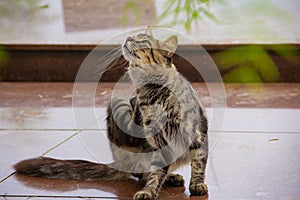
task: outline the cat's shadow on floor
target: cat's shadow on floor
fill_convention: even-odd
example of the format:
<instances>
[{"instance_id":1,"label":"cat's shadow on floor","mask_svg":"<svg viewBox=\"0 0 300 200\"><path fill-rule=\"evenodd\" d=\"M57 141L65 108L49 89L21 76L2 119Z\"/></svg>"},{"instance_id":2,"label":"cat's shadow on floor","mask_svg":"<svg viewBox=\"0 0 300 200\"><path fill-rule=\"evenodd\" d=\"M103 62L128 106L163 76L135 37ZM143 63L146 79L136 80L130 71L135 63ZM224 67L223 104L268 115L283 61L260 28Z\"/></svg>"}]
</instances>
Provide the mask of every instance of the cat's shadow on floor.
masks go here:
<instances>
[{"instance_id":1,"label":"cat's shadow on floor","mask_svg":"<svg viewBox=\"0 0 300 200\"><path fill-rule=\"evenodd\" d=\"M41 190L43 192L35 192L43 196L75 196L98 197L115 197L119 199L131 199L136 191L142 189L143 185L138 181L133 179L125 181L93 181L71 180L52 179L26 176L27 175L16 174L15 178L25 186L35 189ZM187 199L208 200L208 196L200 197L190 197L185 194L185 187L163 187L159 194L159 199ZM82 192L75 192L80 191Z\"/></svg>"}]
</instances>

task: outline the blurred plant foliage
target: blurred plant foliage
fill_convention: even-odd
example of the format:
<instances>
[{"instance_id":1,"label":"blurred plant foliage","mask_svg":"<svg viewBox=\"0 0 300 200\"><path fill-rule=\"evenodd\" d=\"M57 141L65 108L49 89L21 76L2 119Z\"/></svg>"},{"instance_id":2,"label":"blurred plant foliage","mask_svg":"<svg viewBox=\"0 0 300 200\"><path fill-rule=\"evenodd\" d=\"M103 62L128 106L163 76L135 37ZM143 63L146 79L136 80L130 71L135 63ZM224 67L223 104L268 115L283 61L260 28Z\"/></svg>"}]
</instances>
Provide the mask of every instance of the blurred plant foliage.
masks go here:
<instances>
[{"instance_id":1,"label":"blurred plant foliage","mask_svg":"<svg viewBox=\"0 0 300 200\"><path fill-rule=\"evenodd\" d=\"M1 0L0 5L0 17L10 19L15 16L24 16L24 14L31 14L40 10L40 9L44 9L49 7L50 6L46 4L42 4L42 0Z\"/></svg>"},{"instance_id":2,"label":"blurred plant foliage","mask_svg":"<svg viewBox=\"0 0 300 200\"><path fill-rule=\"evenodd\" d=\"M147 17L147 13L142 12L139 10L138 1L141 5L141 1L143 5L147 7L147 5L151 5L153 0L130 0L123 6L122 10L122 14L121 23L123 26L127 26L131 20L132 20L134 24L139 25L141 20L143 17Z\"/></svg>"},{"instance_id":3,"label":"blurred plant foliage","mask_svg":"<svg viewBox=\"0 0 300 200\"><path fill-rule=\"evenodd\" d=\"M166 1L165 2L165 8L163 12L158 18L159 22L164 20L172 16L172 17L169 21L164 24L160 24L160 25L169 27L170 26L180 25L184 27L188 32L192 31L192 26L193 22L197 23L200 20L208 19L213 21L216 22L218 21L217 17L211 12L210 12L208 8L209 8L210 0L168 0ZM223 3L223 0L218 0L219 3Z\"/></svg>"},{"instance_id":4,"label":"blurred plant foliage","mask_svg":"<svg viewBox=\"0 0 300 200\"><path fill-rule=\"evenodd\" d=\"M28 23L34 21L36 18L36 14L40 11L45 9L49 7L49 5L41 3L44 1L40 0L0 0L0 24L1 28L5 30L3 34L3 35L7 35L12 34L15 32L14 29L19 26L18 25L23 23L26 22ZM40 17L40 22L38 23L45 23L47 17L43 18ZM35 27L33 26L25 27L25 26L22 28L35 29ZM16 34L22 34L21 31L20 33L14 33ZM0 37L1 39L1 34Z\"/></svg>"},{"instance_id":5,"label":"blurred plant foliage","mask_svg":"<svg viewBox=\"0 0 300 200\"><path fill-rule=\"evenodd\" d=\"M214 60L220 71L224 82L237 82L241 83L258 82L278 82L282 81L282 79L278 67L275 62L270 53L271 52L280 56L286 60L286 64L291 64L294 59L299 55L298 49L294 46L289 44L273 45L258 45L252 44L250 45L245 45L237 47L233 47L229 49L222 51L214 55Z\"/></svg>"},{"instance_id":6,"label":"blurred plant foliage","mask_svg":"<svg viewBox=\"0 0 300 200\"><path fill-rule=\"evenodd\" d=\"M5 50L3 46L0 46L0 64L6 61L8 56L6 51Z\"/></svg>"},{"instance_id":7,"label":"blurred plant foliage","mask_svg":"<svg viewBox=\"0 0 300 200\"><path fill-rule=\"evenodd\" d=\"M272 52L276 54L281 56L287 60L289 60L298 54L297 48L291 45L243 45L245 46L234 47L216 54L214 57L214 59L222 74L223 73L222 77L225 82L245 82L243 83L252 82L276 82L281 81L280 73L274 61L268 52Z\"/></svg>"},{"instance_id":8,"label":"blurred plant foliage","mask_svg":"<svg viewBox=\"0 0 300 200\"><path fill-rule=\"evenodd\" d=\"M4 66L4 64L7 60L8 58L8 54L5 50L3 46L0 45L0 82L2 79L2 70Z\"/></svg>"},{"instance_id":9,"label":"blurred plant foliage","mask_svg":"<svg viewBox=\"0 0 300 200\"><path fill-rule=\"evenodd\" d=\"M246 20L244 27L253 35L259 38L266 38L270 35L277 37L267 25L263 18L268 18L283 24L290 23L290 15L284 10L277 6L270 0L255 0L240 2L240 6L235 9L230 8L230 3L223 0L165 0L163 10L161 15L157 17L156 25L169 27L180 26L184 28L188 32L193 31L193 25L197 24L201 26L200 22L205 20L222 25L238 22L242 25L241 21ZM297 48L292 45L256 45L245 45L228 49L217 54L214 59L221 72L225 82L276 82L281 81L281 76L277 66L268 52L272 52L281 56L289 62L299 54ZM131 0L125 5L124 9L131 10L135 18L139 18L139 12L137 8L135 0ZM219 13L211 13L210 6L218 4L226 9ZM253 13L261 18L255 27L251 27L251 20L258 20L252 19ZM231 17L232 23L222 19L229 16ZM149 3L149 0L144 0L145 2ZM248 17L246 19L242 17Z\"/></svg>"},{"instance_id":10,"label":"blurred plant foliage","mask_svg":"<svg viewBox=\"0 0 300 200\"><path fill-rule=\"evenodd\" d=\"M10 34L11 33L10 29L14 29L15 25L21 20L25 20L25 19L29 21L32 20L32 17L37 11L45 9L49 7L49 5L45 4L42 3L42 0L1 0L0 3L0 25L2 29L4 29L6 34ZM8 59L9 58L8 53L3 46L0 45L0 80L2 80L1 73L4 66L4 64ZM1 34L5 34L3 33L4 32L0 33L0 37L1 39ZM35 28L33 27L27 27L30 28ZM22 34L21 32L17 34Z\"/></svg>"},{"instance_id":11,"label":"blurred plant foliage","mask_svg":"<svg viewBox=\"0 0 300 200\"><path fill-rule=\"evenodd\" d=\"M219 20L208 10L210 0L164 0L164 8L162 13L157 18L156 24L160 26L171 27L177 25L182 25L187 31L191 31L192 23L202 19L207 18L216 22ZM129 12L133 17L135 24L139 24L140 18L142 14L138 8L137 0L130 0L124 5L122 10L123 14L121 22L124 26L128 25ZM153 0L142 0L144 5L153 3ZM163 24L160 22L170 17L174 18L168 21ZM215 0L222 4L224 0ZM146 17L148 16L143 16Z\"/></svg>"}]
</instances>

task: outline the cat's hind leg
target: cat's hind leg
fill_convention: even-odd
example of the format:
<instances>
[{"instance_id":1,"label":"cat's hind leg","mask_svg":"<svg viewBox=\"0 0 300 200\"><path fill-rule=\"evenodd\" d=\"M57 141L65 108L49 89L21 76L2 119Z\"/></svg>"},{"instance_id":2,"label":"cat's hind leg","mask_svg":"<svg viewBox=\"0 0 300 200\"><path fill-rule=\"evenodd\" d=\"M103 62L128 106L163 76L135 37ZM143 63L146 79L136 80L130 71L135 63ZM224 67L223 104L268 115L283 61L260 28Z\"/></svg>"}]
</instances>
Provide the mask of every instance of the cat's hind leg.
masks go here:
<instances>
[{"instance_id":1,"label":"cat's hind leg","mask_svg":"<svg viewBox=\"0 0 300 200\"><path fill-rule=\"evenodd\" d=\"M161 154L154 154L150 165L150 171L147 178L146 184L143 189L137 192L134 196L134 200L150 200L155 199L158 195L158 193L166 178L170 167L167 163L171 163L170 162L171 155L170 152L165 152L160 155Z\"/></svg>"}]
</instances>

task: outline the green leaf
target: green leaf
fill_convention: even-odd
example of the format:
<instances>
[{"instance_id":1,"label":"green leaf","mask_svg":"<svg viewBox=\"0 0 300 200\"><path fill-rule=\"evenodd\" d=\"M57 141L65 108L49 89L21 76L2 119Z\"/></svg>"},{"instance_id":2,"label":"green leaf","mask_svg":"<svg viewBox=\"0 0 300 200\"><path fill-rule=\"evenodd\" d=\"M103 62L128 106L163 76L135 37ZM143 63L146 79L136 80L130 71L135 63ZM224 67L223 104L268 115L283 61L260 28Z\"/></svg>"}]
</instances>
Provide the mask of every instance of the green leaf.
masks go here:
<instances>
[{"instance_id":1,"label":"green leaf","mask_svg":"<svg viewBox=\"0 0 300 200\"><path fill-rule=\"evenodd\" d=\"M4 47L0 46L0 63L2 63L6 61L8 57L8 53L5 51Z\"/></svg>"},{"instance_id":2,"label":"green leaf","mask_svg":"<svg viewBox=\"0 0 300 200\"><path fill-rule=\"evenodd\" d=\"M296 46L289 44L278 44L274 45L265 45L265 49L273 51L280 55L288 60L294 57L295 57L299 56L299 52Z\"/></svg>"},{"instance_id":3,"label":"green leaf","mask_svg":"<svg viewBox=\"0 0 300 200\"><path fill-rule=\"evenodd\" d=\"M216 16L215 18L215 14L214 16L211 12L204 8L202 8L202 11L205 16L213 21L218 22L219 22L219 20Z\"/></svg>"},{"instance_id":4,"label":"green leaf","mask_svg":"<svg viewBox=\"0 0 300 200\"><path fill-rule=\"evenodd\" d=\"M121 19L121 23L123 26L127 26L128 24L128 17L125 15L123 15Z\"/></svg>"},{"instance_id":5,"label":"green leaf","mask_svg":"<svg viewBox=\"0 0 300 200\"><path fill-rule=\"evenodd\" d=\"M198 0L198 2L203 3L207 3L211 0Z\"/></svg>"},{"instance_id":6,"label":"green leaf","mask_svg":"<svg viewBox=\"0 0 300 200\"><path fill-rule=\"evenodd\" d=\"M172 10L165 10L158 18L159 20L163 20L164 19L172 13Z\"/></svg>"},{"instance_id":7,"label":"green leaf","mask_svg":"<svg viewBox=\"0 0 300 200\"><path fill-rule=\"evenodd\" d=\"M128 2L123 6L123 10L128 10L133 8L133 6L134 8L136 3L132 0Z\"/></svg>"},{"instance_id":8,"label":"green leaf","mask_svg":"<svg viewBox=\"0 0 300 200\"><path fill-rule=\"evenodd\" d=\"M184 9L186 13L190 13L191 12L191 8L192 0L186 0L185 2Z\"/></svg>"},{"instance_id":9,"label":"green leaf","mask_svg":"<svg viewBox=\"0 0 300 200\"><path fill-rule=\"evenodd\" d=\"M241 52L242 52L244 47L234 47L223 51L222 51L214 55L214 60L221 71L224 71L229 69L239 64L240 63L245 62L244 58L242 57Z\"/></svg>"},{"instance_id":10,"label":"green leaf","mask_svg":"<svg viewBox=\"0 0 300 200\"><path fill-rule=\"evenodd\" d=\"M164 2L164 7L165 5L168 9L169 8L175 4L177 0L168 0Z\"/></svg>"},{"instance_id":11,"label":"green leaf","mask_svg":"<svg viewBox=\"0 0 300 200\"><path fill-rule=\"evenodd\" d=\"M278 69L275 63L272 59L268 53L263 47L264 46L255 46L255 47L252 45L255 51L253 51L253 55L250 57L253 63L256 68L260 72L261 76L265 82L277 82L281 80L281 77Z\"/></svg>"},{"instance_id":12,"label":"green leaf","mask_svg":"<svg viewBox=\"0 0 300 200\"><path fill-rule=\"evenodd\" d=\"M214 59L221 72L229 71L234 68L238 68L246 64L252 67L259 73L262 80L266 82L276 82L282 80L278 69L276 65L269 55L267 51L260 45L247 45L240 47L235 47L225 51L218 53L214 56Z\"/></svg>"},{"instance_id":13,"label":"green leaf","mask_svg":"<svg viewBox=\"0 0 300 200\"><path fill-rule=\"evenodd\" d=\"M258 82L262 82L262 80L260 76L258 71L252 66L249 64L245 64L243 65L242 65L233 69L226 74L222 77L224 82L232 82L245 83Z\"/></svg>"},{"instance_id":14,"label":"green leaf","mask_svg":"<svg viewBox=\"0 0 300 200\"><path fill-rule=\"evenodd\" d=\"M38 6L39 9L44 9L49 8L49 5L41 5L43 6Z\"/></svg>"},{"instance_id":15,"label":"green leaf","mask_svg":"<svg viewBox=\"0 0 300 200\"><path fill-rule=\"evenodd\" d=\"M167 9L157 18L160 20L162 20L167 17L173 14L174 14L174 17L177 17L179 13L185 10L185 8L184 7L180 7L180 4L179 4L173 9Z\"/></svg>"},{"instance_id":16,"label":"green leaf","mask_svg":"<svg viewBox=\"0 0 300 200\"><path fill-rule=\"evenodd\" d=\"M138 23L139 21L139 13L136 2L133 0L130 1L124 5L123 10L122 8L123 12L123 18L124 18L126 11L131 11L132 15L133 13L135 23ZM128 23L128 18L125 19L127 20L123 19L122 20L123 25L126 20Z\"/></svg>"},{"instance_id":17,"label":"green leaf","mask_svg":"<svg viewBox=\"0 0 300 200\"><path fill-rule=\"evenodd\" d=\"M191 20L187 20L184 24L185 29L189 32L191 31L191 25L192 21Z\"/></svg>"},{"instance_id":18,"label":"green leaf","mask_svg":"<svg viewBox=\"0 0 300 200\"><path fill-rule=\"evenodd\" d=\"M197 11L193 11L191 19L192 17L192 19L196 19L200 16L199 15Z\"/></svg>"}]
</instances>

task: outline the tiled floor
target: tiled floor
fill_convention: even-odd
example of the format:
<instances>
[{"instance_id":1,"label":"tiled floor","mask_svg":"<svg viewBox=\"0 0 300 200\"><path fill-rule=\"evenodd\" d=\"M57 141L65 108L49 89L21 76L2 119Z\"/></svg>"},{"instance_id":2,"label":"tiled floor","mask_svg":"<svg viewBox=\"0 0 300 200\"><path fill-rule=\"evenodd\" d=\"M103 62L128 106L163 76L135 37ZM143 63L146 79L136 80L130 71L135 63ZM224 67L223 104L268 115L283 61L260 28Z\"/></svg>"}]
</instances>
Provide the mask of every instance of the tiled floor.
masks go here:
<instances>
[{"instance_id":1,"label":"tiled floor","mask_svg":"<svg viewBox=\"0 0 300 200\"><path fill-rule=\"evenodd\" d=\"M207 170L207 183L209 187L209 195L202 197L189 197L188 186L190 170L187 166L177 171L185 177L186 183L185 187L175 188L162 188L159 199L202 199L219 200L264 199L297 200L300 195L300 128L298 124L300 120L300 84L284 84L244 85L226 84L227 108L217 107L211 107L209 94L204 84L193 84L199 93L207 110L210 121L210 152ZM13 174L12 165L20 160L41 155L65 159L83 159L92 161L108 163L112 160L107 139L105 133L105 107L112 91L113 84L107 83L98 91L95 99L98 109L92 109L95 116L91 118L85 118L87 123L79 124L72 108L72 83L0 83L0 199L26 199L30 198L48 200L56 197L61 200L72 199L130 199L135 192L142 187L139 183L133 180L124 182L78 181L52 180L41 178L35 178ZM78 108L83 113L89 113L89 108L83 100ZM218 132L221 126L223 131Z\"/></svg>"}]
</instances>

